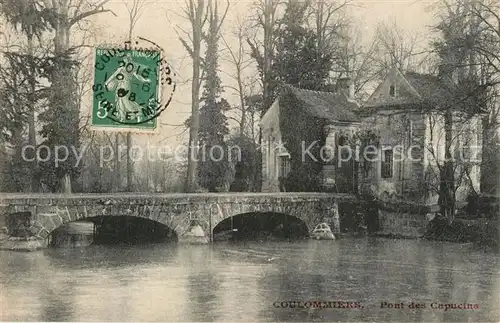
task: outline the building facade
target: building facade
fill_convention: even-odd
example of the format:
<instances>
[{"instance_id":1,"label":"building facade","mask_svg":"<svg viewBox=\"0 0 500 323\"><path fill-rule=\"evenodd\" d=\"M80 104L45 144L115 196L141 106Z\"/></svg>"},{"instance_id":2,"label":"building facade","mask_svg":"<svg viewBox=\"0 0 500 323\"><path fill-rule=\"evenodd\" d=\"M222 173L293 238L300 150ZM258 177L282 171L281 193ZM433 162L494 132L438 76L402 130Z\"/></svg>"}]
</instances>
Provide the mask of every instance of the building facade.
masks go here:
<instances>
[{"instance_id":1,"label":"building facade","mask_svg":"<svg viewBox=\"0 0 500 323\"><path fill-rule=\"evenodd\" d=\"M324 191L360 193L369 193L385 199L399 199L424 203L438 203L439 173L443 165L445 148L444 115L437 105L440 92L444 91L437 77L415 73L402 73L394 67L365 103L360 105L353 98L352 86L346 78L340 81L336 93L303 90L287 85L261 120L261 126L263 138L262 153L263 191L285 191L284 179L291 173L292 159L300 156L291 156L286 148L287 143L283 142L280 118L280 113L301 109L317 118L323 119L324 150L318 159L322 170L320 180ZM481 116L465 117L455 114L453 118L453 135L452 144L458 200L464 200L471 191L479 192L481 149Z\"/></svg>"}]
</instances>

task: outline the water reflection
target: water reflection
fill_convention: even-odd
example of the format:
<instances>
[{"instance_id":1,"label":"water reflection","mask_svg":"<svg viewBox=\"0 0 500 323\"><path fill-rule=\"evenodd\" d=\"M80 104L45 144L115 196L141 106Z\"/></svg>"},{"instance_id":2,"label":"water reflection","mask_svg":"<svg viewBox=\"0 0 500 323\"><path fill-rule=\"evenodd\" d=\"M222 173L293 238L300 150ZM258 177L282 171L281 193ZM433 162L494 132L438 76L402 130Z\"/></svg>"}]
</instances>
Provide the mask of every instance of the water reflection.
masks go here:
<instances>
[{"instance_id":1,"label":"water reflection","mask_svg":"<svg viewBox=\"0 0 500 323\"><path fill-rule=\"evenodd\" d=\"M140 267L148 264L152 265L166 262L167 263L176 258L178 251L178 245L169 243L160 245L156 244L132 245L123 245L114 247L99 245L93 245L86 248L62 248L48 249L44 252L53 267L60 269L70 268L74 269L105 268L109 270L116 268L124 269L137 266Z\"/></svg>"},{"instance_id":2,"label":"water reflection","mask_svg":"<svg viewBox=\"0 0 500 323\"><path fill-rule=\"evenodd\" d=\"M186 246L171 244L159 244L136 246L93 246L83 249L50 249L33 253L0 252L1 261L0 292L1 307L0 319L14 321L291 321L499 321L500 284L499 259L495 254L473 251L465 246L424 241L359 238L334 241L266 242L227 243L203 246ZM275 308L273 302L290 300L358 301L363 305L362 309L348 308L338 309ZM482 307L478 310L437 310L429 308L431 303L478 303ZM383 302L405 302L406 309L381 309L379 304ZM425 309L410 309L406 306L412 302L427 304Z\"/></svg>"},{"instance_id":3,"label":"water reflection","mask_svg":"<svg viewBox=\"0 0 500 323\"><path fill-rule=\"evenodd\" d=\"M54 279L42 280L40 286L44 294L39 293L39 298L41 310L40 321L72 321L76 319L73 317L75 301L74 298L77 291L76 286L76 281L69 279L62 281L54 281Z\"/></svg>"}]
</instances>

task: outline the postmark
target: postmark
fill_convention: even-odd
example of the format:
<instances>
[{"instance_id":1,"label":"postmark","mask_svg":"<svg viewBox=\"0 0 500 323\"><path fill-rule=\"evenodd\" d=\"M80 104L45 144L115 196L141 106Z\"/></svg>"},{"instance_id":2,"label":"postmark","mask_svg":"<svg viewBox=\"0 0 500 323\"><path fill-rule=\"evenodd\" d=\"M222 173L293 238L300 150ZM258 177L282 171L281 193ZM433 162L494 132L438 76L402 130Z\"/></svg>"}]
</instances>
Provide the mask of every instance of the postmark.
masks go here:
<instances>
[{"instance_id":1,"label":"postmark","mask_svg":"<svg viewBox=\"0 0 500 323\"><path fill-rule=\"evenodd\" d=\"M94 83L92 87L93 97L91 118L93 126L105 128L133 128L141 130L155 130L157 123L157 118L166 110L172 99L175 88L175 74L165 58L163 49L155 43L141 37L133 42L125 42L122 47L99 46L95 49L94 70Z\"/></svg>"}]
</instances>

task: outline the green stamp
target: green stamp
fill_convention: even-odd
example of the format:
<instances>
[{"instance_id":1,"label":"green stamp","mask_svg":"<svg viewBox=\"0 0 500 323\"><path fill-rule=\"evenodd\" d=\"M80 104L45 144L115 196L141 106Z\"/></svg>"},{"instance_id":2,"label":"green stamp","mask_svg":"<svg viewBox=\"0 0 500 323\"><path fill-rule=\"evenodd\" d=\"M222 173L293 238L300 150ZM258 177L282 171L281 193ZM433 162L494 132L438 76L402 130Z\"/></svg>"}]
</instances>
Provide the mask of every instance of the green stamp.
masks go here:
<instances>
[{"instance_id":1,"label":"green stamp","mask_svg":"<svg viewBox=\"0 0 500 323\"><path fill-rule=\"evenodd\" d=\"M162 101L162 90L166 85L171 88L171 96L175 88L171 76L171 70L158 49L113 49L95 48L95 55L93 97L91 118L93 127L110 128L126 128L142 130L154 130L157 125L157 118L160 114L167 107L170 100L164 105Z\"/></svg>"}]
</instances>

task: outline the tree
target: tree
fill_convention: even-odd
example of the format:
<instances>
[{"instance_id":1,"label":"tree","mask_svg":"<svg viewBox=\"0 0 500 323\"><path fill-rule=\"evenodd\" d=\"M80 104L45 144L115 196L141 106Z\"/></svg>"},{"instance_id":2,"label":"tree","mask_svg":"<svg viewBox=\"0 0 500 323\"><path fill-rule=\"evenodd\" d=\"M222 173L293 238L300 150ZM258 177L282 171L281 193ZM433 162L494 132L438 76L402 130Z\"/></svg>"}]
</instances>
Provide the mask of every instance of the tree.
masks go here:
<instances>
[{"instance_id":1,"label":"tree","mask_svg":"<svg viewBox=\"0 0 500 323\"><path fill-rule=\"evenodd\" d=\"M331 51L336 52L342 40L344 32L349 27L349 22L345 14L344 9L353 1L349 0L334 1L324 0L315 0L310 8L313 19L313 27L317 36L318 48L324 52Z\"/></svg>"},{"instance_id":2,"label":"tree","mask_svg":"<svg viewBox=\"0 0 500 323\"><path fill-rule=\"evenodd\" d=\"M240 137L245 135L245 130L248 126L249 111L247 111L247 106L246 97L248 94L248 88L256 82L253 78L247 83L244 76L245 71L250 67L254 60L248 55L246 53L245 39L247 35L247 26L239 19L234 34L237 42L237 46L234 50L229 44L225 37L221 36L225 46L225 48L229 54L226 60L233 65L235 70L234 73L225 73L236 82L236 87L226 85L225 87L229 88L235 91L239 98L239 106L233 107L239 115L235 118L228 117L239 123L239 135Z\"/></svg>"},{"instance_id":3,"label":"tree","mask_svg":"<svg viewBox=\"0 0 500 323\"><path fill-rule=\"evenodd\" d=\"M110 0L104 0L96 3L83 0L73 0L55 1L43 0L44 5L51 14L51 24L54 30L53 48L52 52L54 64L47 70L50 83L50 91L47 92L48 106L39 116L42 126L40 133L44 139L42 143L54 151L56 146L64 146L70 149L80 149L80 135L83 128L80 126L78 98L76 98L77 88L76 69L77 63L73 58L81 45L71 46L71 33L73 29L86 19L100 13L111 12L103 7ZM47 162L41 163L41 181L45 182L51 191L70 190L70 186L62 188L61 184L73 181L79 176L80 170L73 154L69 154L68 159L56 165L55 160L51 157Z\"/></svg>"},{"instance_id":4,"label":"tree","mask_svg":"<svg viewBox=\"0 0 500 323\"><path fill-rule=\"evenodd\" d=\"M172 156L165 156L161 159L155 160L147 160L142 162L143 166L149 168L148 176L140 175L135 174L135 185L141 192L182 192L183 188L183 178L185 174L185 170L180 170L175 160Z\"/></svg>"},{"instance_id":5,"label":"tree","mask_svg":"<svg viewBox=\"0 0 500 323\"><path fill-rule=\"evenodd\" d=\"M12 185L9 180L8 172L7 171L8 163L8 159L9 159L5 148L5 144L3 140L1 138L0 141L0 192L2 192L9 191Z\"/></svg>"},{"instance_id":6,"label":"tree","mask_svg":"<svg viewBox=\"0 0 500 323\"><path fill-rule=\"evenodd\" d=\"M25 137L25 129L29 132L33 110L38 108L43 104L45 87L40 84L43 78L44 71L41 67L51 60L46 57L36 57L23 53L24 49L20 49L23 51L6 51L2 56L4 63L0 68L0 120L0 131L4 140L12 147L13 154L10 159L9 168L9 174L12 174L16 191L33 191L35 186L32 183L36 181L37 164L34 160L34 149L29 149L24 152L25 157L22 156L23 150L23 146L31 143ZM32 79L35 79L35 89L33 86Z\"/></svg>"},{"instance_id":7,"label":"tree","mask_svg":"<svg viewBox=\"0 0 500 323\"><path fill-rule=\"evenodd\" d=\"M231 151L231 147L239 147L238 156L232 156L232 162L234 170L234 179L230 186L230 191L259 191L261 182L260 177L261 166L260 157L260 151L257 144L258 140L256 136L256 127L260 114L262 102L262 94L256 94L255 87L258 81L258 77L245 77L245 74L254 63L253 59L247 52L247 44L246 40L249 32L249 26L245 23L240 18L232 34L237 42L237 47L231 46L224 36L221 36L228 54L227 61L233 65L234 69L234 73L225 73L236 82L236 86L232 86L226 85L225 87L233 90L237 93L239 100L239 104L233 107L226 113L228 120L234 120L237 124L237 133L230 136L227 142L228 151Z\"/></svg>"},{"instance_id":8,"label":"tree","mask_svg":"<svg viewBox=\"0 0 500 323\"><path fill-rule=\"evenodd\" d=\"M333 75L335 79L346 77L350 78L354 87L354 96L362 102L369 97L369 87L373 81L377 80L378 74L376 57L377 41L374 40L367 44L362 41L362 34L355 24L350 25L343 30L338 32L342 34L337 42L338 46L335 50L333 61Z\"/></svg>"},{"instance_id":9,"label":"tree","mask_svg":"<svg viewBox=\"0 0 500 323\"><path fill-rule=\"evenodd\" d=\"M488 112L483 119L483 144L481 171L481 191L485 193L494 194L500 192L500 155L497 148L500 143L498 139L500 110L500 87L498 83L500 80L500 51L500 1L496 0L492 1L475 1L468 7L472 19L476 20L480 26L481 33L476 32L477 36L476 40L473 45L475 55L479 63L478 68L479 76L483 83L489 82L490 83L497 82L497 84L488 88L486 108Z\"/></svg>"},{"instance_id":10,"label":"tree","mask_svg":"<svg viewBox=\"0 0 500 323\"><path fill-rule=\"evenodd\" d=\"M271 70L275 52L276 40L279 23L277 16L278 9L282 7L283 2L278 0L257 0L254 4L255 9L254 16L254 22L253 26L257 33L252 37L247 37L247 42L251 49L252 56L256 61L260 76L263 92L263 102L261 116L267 111L272 104L275 98L272 89L272 82L273 78ZM260 31L262 34L263 41L258 40ZM262 141L259 138L259 144Z\"/></svg>"},{"instance_id":11,"label":"tree","mask_svg":"<svg viewBox=\"0 0 500 323\"><path fill-rule=\"evenodd\" d=\"M112 162L108 161L108 151L102 150L102 147L108 147L112 146L112 142L108 134L104 132L103 133L92 131L88 140L87 148L85 151L82 159L84 163L81 176L82 188L82 192L103 193L110 193L115 191L115 174Z\"/></svg>"},{"instance_id":12,"label":"tree","mask_svg":"<svg viewBox=\"0 0 500 323\"><path fill-rule=\"evenodd\" d=\"M325 52L319 47L318 36L314 30L307 28L307 11L311 5L307 2L289 1L286 6L284 14L279 20L274 15L278 4L271 3L264 8L272 14L272 18L266 27L266 32L272 39L272 44L268 44L264 49L265 57L261 55L259 49L253 42L249 41L252 51L252 55L256 59L260 73L265 76L264 103L262 113L265 113L275 99L278 85L286 83L313 90L323 90L332 67L332 54ZM270 64L267 70L265 64ZM268 30L272 26L272 32Z\"/></svg>"},{"instance_id":13,"label":"tree","mask_svg":"<svg viewBox=\"0 0 500 323\"><path fill-rule=\"evenodd\" d=\"M146 4L146 0L133 0L131 6L130 6L124 1L126 7L129 14L129 18L128 41L132 42L133 32L136 24L139 19ZM132 143L132 133L128 131L126 137L127 153L126 157L127 165L127 191L131 192L133 190L132 185L132 180L134 168L130 155L130 150ZM118 140L119 134L116 134L116 142L120 141ZM115 165L119 165L119 161Z\"/></svg>"},{"instance_id":14,"label":"tree","mask_svg":"<svg viewBox=\"0 0 500 323\"><path fill-rule=\"evenodd\" d=\"M220 30L225 14L219 23L219 18L217 2L213 3L209 3L208 14L209 27L208 32L204 36L207 46L205 60L205 66L206 76L202 100L204 104L200 110L199 139L202 149L209 151L208 159L204 157L199 166L198 174L200 186L214 192L219 188L224 186L225 174L227 170L228 164L225 141L225 136L229 133L226 116L224 114L230 107L228 102L220 96L223 91L218 73L218 44L220 36ZM229 7L229 3L226 9L226 14Z\"/></svg>"},{"instance_id":15,"label":"tree","mask_svg":"<svg viewBox=\"0 0 500 323\"><path fill-rule=\"evenodd\" d=\"M15 69L16 61L29 67L25 71L25 76L29 85L27 89L27 105L28 141L29 145L36 146L35 114L37 77L36 73L34 46L35 38L40 40L43 34L51 29L53 20L53 14L48 8L44 7L42 1L28 0L12 1L14 0L2 0L0 3L0 11L8 23L9 23L27 39L27 46L25 56L19 60L10 60L11 67ZM30 175L29 186L28 191L38 191L39 187L38 182L36 179L37 164L33 162L27 170ZM28 158L31 159L35 156L30 152ZM11 52L11 56L16 54Z\"/></svg>"},{"instance_id":16,"label":"tree","mask_svg":"<svg viewBox=\"0 0 500 323\"><path fill-rule=\"evenodd\" d=\"M317 35L314 30L310 30L305 27L306 19L305 13L308 8L308 4L294 1L290 1L287 6L284 15L281 20L280 28L277 34L277 39L275 57L272 67L275 77L274 88L280 84L290 84L304 89L319 90L323 90L332 67L332 55L321 50L318 45ZM276 92L276 87L271 90Z\"/></svg>"},{"instance_id":17,"label":"tree","mask_svg":"<svg viewBox=\"0 0 500 323\"><path fill-rule=\"evenodd\" d=\"M469 1L458 2L453 4L443 1L444 7L440 22L436 28L441 33L441 38L432 44L440 60L439 75L441 90L437 96L431 99L429 107L436 109L438 114L443 121L444 127L444 160L439 162L437 157L435 162L439 172L439 202L441 209L441 214L447 218L450 224L454 220L456 205L456 191L460 183L460 173L457 179L457 169L462 168L467 169L467 165L460 167L459 163L455 161L456 147L456 140L462 124L469 122L470 118L487 112L488 88L493 84L478 73L482 69L476 48L483 48L486 43L482 42L484 31L481 27L482 22L471 16L471 5Z\"/></svg>"},{"instance_id":18,"label":"tree","mask_svg":"<svg viewBox=\"0 0 500 323\"><path fill-rule=\"evenodd\" d=\"M201 85L202 77L201 73L202 69L202 59L201 54L202 36L203 28L206 22L205 9L205 0L190 0L186 2L186 7L182 9L191 26L191 33L185 32L187 38L191 40L191 44L179 35L179 39L182 43L189 54L193 62L191 86L191 116L189 120L189 134L187 168L187 173L185 185L185 192L196 192L197 166L197 157L198 151L197 146L198 142L199 120L199 94Z\"/></svg>"},{"instance_id":19,"label":"tree","mask_svg":"<svg viewBox=\"0 0 500 323\"><path fill-rule=\"evenodd\" d=\"M422 64L423 60L419 60L418 56L424 54L417 46L421 41L418 35L414 33L408 32L402 29L394 22L391 24L383 23L379 23L376 30L375 41L375 49L373 53L379 79L383 79L391 68L396 67L403 72L417 69Z\"/></svg>"},{"instance_id":20,"label":"tree","mask_svg":"<svg viewBox=\"0 0 500 323\"><path fill-rule=\"evenodd\" d=\"M232 182L229 190L235 192L241 192L250 191L255 192L260 190L260 177L258 177L258 170L261 166L260 160L260 150L254 138L237 134L230 137L227 142L228 151L235 153L231 156L232 160L230 162L234 165L230 168L234 168L234 179ZM232 147L238 147L237 151L232 149Z\"/></svg>"},{"instance_id":21,"label":"tree","mask_svg":"<svg viewBox=\"0 0 500 323\"><path fill-rule=\"evenodd\" d=\"M275 48L275 41L278 22L277 13L282 6L283 2L279 0L255 0L254 7L255 8L251 27L255 30L255 34L246 38L251 50L251 56L256 62L262 87L261 104L259 106L258 117L261 118L270 107L275 99L274 95L271 90L273 78L271 68L273 60ZM255 177L260 183L262 176L262 170L259 166ZM262 132L259 128L258 137L258 144L262 145ZM260 166L261 161L257 162Z\"/></svg>"},{"instance_id":22,"label":"tree","mask_svg":"<svg viewBox=\"0 0 500 323\"><path fill-rule=\"evenodd\" d=\"M28 137L27 144L36 147L35 113L44 102L43 92L46 87L41 79L46 78L46 67L53 63L53 59L48 55L48 50L43 43L43 37L51 30L53 23L53 13L43 5L43 1L25 0L20 1L2 0L0 4L0 15L8 25L12 26L13 33L21 37L14 46L5 46L3 58L5 65L0 68L2 87L1 93L3 104L2 112L4 121L0 126L4 135L8 136L7 141L13 145L14 152L9 167L9 174L15 174L16 190L38 191L39 185L36 176L38 172L38 166L36 162L27 162L27 160L34 160L35 154L33 150L26 151L25 158L21 158L21 147L26 144L24 140L24 129L28 129ZM40 43L40 50L35 49L36 42Z\"/></svg>"}]
</instances>

